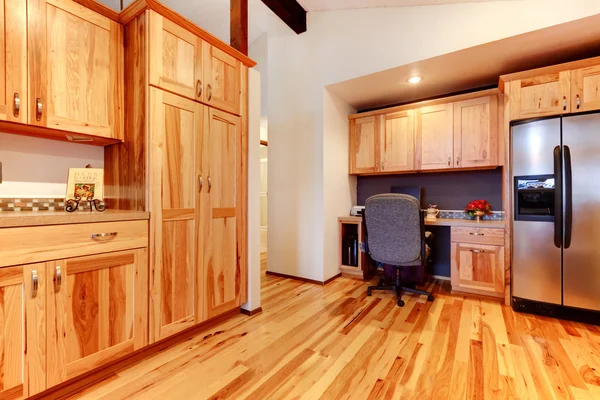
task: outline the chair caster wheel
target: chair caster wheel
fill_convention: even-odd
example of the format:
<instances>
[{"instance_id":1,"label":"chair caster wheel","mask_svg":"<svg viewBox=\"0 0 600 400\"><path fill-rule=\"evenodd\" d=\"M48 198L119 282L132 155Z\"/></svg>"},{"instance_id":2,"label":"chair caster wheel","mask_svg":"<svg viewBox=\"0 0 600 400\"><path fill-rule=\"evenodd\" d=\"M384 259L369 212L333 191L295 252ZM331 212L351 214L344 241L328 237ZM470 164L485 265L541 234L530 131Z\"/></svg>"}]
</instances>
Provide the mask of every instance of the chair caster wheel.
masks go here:
<instances>
[{"instance_id":1,"label":"chair caster wheel","mask_svg":"<svg viewBox=\"0 0 600 400\"><path fill-rule=\"evenodd\" d=\"M427 299L429 302L433 302L434 300L434 296L432 295L428 295Z\"/></svg>"},{"instance_id":2,"label":"chair caster wheel","mask_svg":"<svg viewBox=\"0 0 600 400\"><path fill-rule=\"evenodd\" d=\"M367 296L372 296L372 291L370 290L367 291Z\"/></svg>"},{"instance_id":3,"label":"chair caster wheel","mask_svg":"<svg viewBox=\"0 0 600 400\"><path fill-rule=\"evenodd\" d=\"M405 302L401 299L398 299L397 305L400 307L404 307L405 306Z\"/></svg>"}]
</instances>

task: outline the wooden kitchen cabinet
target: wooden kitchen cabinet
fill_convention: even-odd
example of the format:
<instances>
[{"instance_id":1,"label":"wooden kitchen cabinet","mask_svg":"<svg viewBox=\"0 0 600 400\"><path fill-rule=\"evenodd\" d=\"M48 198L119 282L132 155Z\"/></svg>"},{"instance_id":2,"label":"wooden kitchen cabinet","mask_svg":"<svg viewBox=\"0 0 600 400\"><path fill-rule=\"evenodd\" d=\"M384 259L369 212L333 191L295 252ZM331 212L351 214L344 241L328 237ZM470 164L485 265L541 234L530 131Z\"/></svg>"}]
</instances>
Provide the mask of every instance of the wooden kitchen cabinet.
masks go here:
<instances>
[{"instance_id":1,"label":"wooden kitchen cabinet","mask_svg":"<svg viewBox=\"0 0 600 400\"><path fill-rule=\"evenodd\" d=\"M151 236L150 241L152 273L150 277L150 342L152 343L195 325L198 321L196 306L197 246L199 226L197 210L198 194L202 186L209 187L211 183L209 176L202 177L200 166L200 146L205 105L155 88L150 88L150 156L151 166L150 175L151 217ZM228 170L217 169L212 181L218 191L219 175ZM214 143L221 143L219 134L214 136ZM227 181L229 190L234 190L231 181ZM217 161L226 165L226 159Z\"/></svg>"},{"instance_id":2,"label":"wooden kitchen cabinet","mask_svg":"<svg viewBox=\"0 0 600 400\"><path fill-rule=\"evenodd\" d=\"M511 119L522 119L554 115L565 114L571 112L570 90L571 80L569 71L562 71L529 78L518 79L511 82L510 92L511 114Z\"/></svg>"},{"instance_id":3,"label":"wooden kitchen cabinet","mask_svg":"<svg viewBox=\"0 0 600 400\"><path fill-rule=\"evenodd\" d=\"M149 11L149 79L150 84L181 95L190 99L203 100L203 93L206 87L203 75L203 41L195 35L157 13L153 11Z\"/></svg>"},{"instance_id":4,"label":"wooden kitchen cabinet","mask_svg":"<svg viewBox=\"0 0 600 400\"><path fill-rule=\"evenodd\" d=\"M28 119L30 124L72 132L118 139L122 137L123 127L123 44L122 27L119 23L101 15L71 0L28 0L29 74Z\"/></svg>"},{"instance_id":5,"label":"wooden kitchen cabinet","mask_svg":"<svg viewBox=\"0 0 600 400\"><path fill-rule=\"evenodd\" d=\"M420 170L442 169L453 168L454 163L453 150L453 103L435 105L423 107L416 110L416 126L417 142L416 147L417 169Z\"/></svg>"},{"instance_id":6,"label":"wooden kitchen cabinet","mask_svg":"<svg viewBox=\"0 0 600 400\"><path fill-rule=\"evenodd\" d=\"M451 282L453 291L466 292L503 298L505 290L504 229L492 228L478 228L452 227L451 232Z\"/></svg>"},{"instance_id":7,"label":"wooden kitchen cabinet","mask_svg":"<svg viewBox=\"0 0 600 400\"><path fill-rule=\"evenodd\" d=\"M241 118L212 108L206 108L202 145L202 170L201 175L204 182L200 197L200 222L198 246L200 252L201 268L199 277L200 293L198 305L203 320L219 315L236 308L246 301L244 294L247 282L246 260L244 247L245 217L244 212L245 190L238 190L246 186L241 159L246 139L241 130Z\"/></svg>"},{"instance_id":8,"label":"wooden kitchen cabinet","mask_svg":"<svg viewBox=\"0 0 600 400\"><path fill-rule=\"evenodd\" d=\"M498 96L495 95L461 101L454 103L454 166L458 168L494 166L498 164Z\"/></svg>"},{"instance_id":9,"label":"wooden kitchen cabinet","mask_svg":"<svg viewBox=\"0 0 600 400\"><path fill-rule=\"evenodd\" d=\"M203 60L204 81L206 85L203 97L205 102L211 106L237 115L241 115L240 104L240 70L241 66L240 61L216 47L204 42L203 47Z\"/></svg>"},{"instance_id":10,"label":"wooden kitchen cabinet","mask_svg":"<svg viewBox=\"0 0 600 400\"><path fill-rule=\"evenodd\" d=\"M380 120L380 116L371 116L367 117L354 119L350 121L350 144L349 142L350 152L349 168L351 174L373 173L379 171L379 166Z\"/></svg>"},{"instance_id":11,"label":"wooden kitchen cabinet","mask_svg":"<svg viewBox=\"0 0 600 400\"><path fill-rule=\"evenodd\" d=\"M46 302L45 263L39 263L12 267L0 268L0 360L0 398L26 398L46 389L46 369L45 316L44 309Z\"/></svg>"},{"instance_id":12,"label":"wooden kitchen cabinet","mask_svg":"<svg viewBox=\"0 0 600 400\"><path fill-rule=\"evenodd\" d=\"M147 289L148 281L147 250L143 249L108 253L55 261L47 264L46 276L47 280L48 300L46 308L47 326L47 385L51 387L129 354L147 344Z\"/></svg>"},{"instance_id":13,"label":"wooden kitchen cabinet","mask_svg":"<svg viewBox=\"0 0 600 400\"><path fill-rule=\"evenodd\" d=\"M596 65L583 68L577 69L571 71L571 112L577 112L594 111L600 109L600 66Z\"/></svg>"},{"instance_id":14,"label":"wooden kitchen cabinet","mask_svg":"<svg viewBox=\"0 0 600 400\"><path fill-rule=\"evenodd\" d=\"M415 170L415 141L414 110L409 110L386 114L383 116L383 126L381 132L381 171L389 172L404 171L411 171Z\"/></svg>"},{"instance_id":15,"label":"wooden kitchen cabinet","mask_svg":"<svg viewBox=\"0 0 600 400\"><path fill-rule=\"evenodd\" d=\"M0 72L0 120L27 123L27 107L28 103L27 80L27 0L0 0Z\"/></svg>"}]
</instances>

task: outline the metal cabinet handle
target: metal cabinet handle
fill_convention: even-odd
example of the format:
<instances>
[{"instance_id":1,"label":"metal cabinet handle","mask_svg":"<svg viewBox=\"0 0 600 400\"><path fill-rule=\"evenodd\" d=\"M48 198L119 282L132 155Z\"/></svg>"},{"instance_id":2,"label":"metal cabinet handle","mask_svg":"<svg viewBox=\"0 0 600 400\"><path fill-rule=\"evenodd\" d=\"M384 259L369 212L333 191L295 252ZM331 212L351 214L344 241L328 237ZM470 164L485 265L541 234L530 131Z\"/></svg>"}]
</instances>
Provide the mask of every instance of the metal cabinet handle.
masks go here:
<instances>
[{"instance_id":1,"label":"metal cabinet handle","mask_svg":"<svg viewBox=\"0 0 600 400\"><path fill-rule=\"evenodd\" d=\"M379 163L376 161L375 164L375 168L378 168Z\"/></svg>"},{"instance_id":2,"label":"metal cabinet handle","mask_svg":"<svg viewBox=\"0 0 600 400\"><path fill-rule=\"evenodd\" d=\"M484 234L482 233L474 232L470 232L469 235L480 236L484 236Z\"/></svg>"},{"instance_id":3,"label":"metal cabinet handle","mask_svg":"<svg viewBox=\"0 0 600 400\"><path fill-rule=\"evenodd\" d=\"M581 99L579 94L577 94L576 97L576 108L579 109L580 109L581 103Z\"/></svg>"},{"instance_id":4,"label":"metal cabinet handle","mask_svg":"<svg viewBox=\"0 0 600 400\"><path fill-rule=\"evenodd\" d=\"M448 166L451 166L451 155L448 155Z\"/></svg>"},{"instance_id":5,"label":"metal cabinet handle","mask_svg":"<svg viewBox=\"0 0 600 400\"><path fill-rule=\"evenodd\" d=\"M32 270L32 297L36 297L37 295L39 281L38 276L38 274L36 270Z\"/></svg>"},{"instance_id":6,"label":"metal cabinet handle","mask_svg":"<svg viewBox=\"0 0 600 400\"><path fill-rule=\"evenodd\" d=\"M209 102L212 98L212 88L210 84L207 85L208 93L208 100Z\"/></svg>"},{"instance_id":7,"label":"metal cabinet handle","mask_svg":"<svg viewBox=\"0 0 600 400\"><path fill-rule=\"evenodd\" d=\"M198 181L199 187L198 191L201 192L203 187L203 179L201 175L198 176Z\"/></svg>"},{"instance_id":8,"label":"metal cabinet handle","mask_svg":"<svg viewBox=\"0 0 600 400\"><path fill-rule=\"evenodd\" d=\"M36 101L36 120L39 121L41 120L43 111L43 106L41 98L37 98Z\"/></svg>"},{"instance_id":9,"label":"metal cabinet handle","mask_svg":"<svg viewBox=\"0 0 600 400\"><path fill-rule=\"evenodd\" d=\"M383 161L381 164L381 169L384 170L385 168L385 164Z\"/></svg>"},{"instance_id":10,"label":"metal cabinet handle","mask_svg":"<svg viewBox=\"0 0 600 400\"><path fill-rule=\"evenodd\" d=\"M56 290L57 292L60 291L61 286L62 282L62 275L61 268L60 266L56 266L55 271L55 280Z\"/></svg>"},{"instance_id":11,"label":"metal cabinet handle","mask_svg":"<svg viewBox=\"0 0 600 400\"><path fill-rule=\"evenodd\" d=\"M208 193L210 193L212 186L212 181L210 176L207 177L208 185Z\"/></svg>"},{"instance_id":12,"label":"metal cabinet handle","mask_svg":"<svg viewBox=\"0 0 600 400\"><path fill-rule=\"evenodd\" d=\"M479 250L471 249L470 251L474 253L485 253L485 250Z\"/></svg>"},{"instance_id":13,"label":"metal cabinet handle","mask_svg":"<svg viewBox=\"0 0 600 400\"><path fill-rule=\"evenodd\" d=\"M459 166L460 164L460 156L458 153L456 156L456 165Z\"/></svg>"},{"instance_id":14,"label":"metal cabinet handle","mask_svg":"<svg viewBox=\"0 0 600 400\"><path fill-rule=\"evenodd\" d=\"M14 93L14 114L13 112L14 117L18 117L19 116L20 108L20 98L19 93Z\"/></svg>"},{"instance_id":15,"label":"metal cabinet handle","mask_svg":"<svg viewBox=\"0 0 600 400\"><path fill-rule=\"evenodd\" d=\"M201 97L203 90L203 86L201 81L199 80L198 79L196 85L197 97Z\"/></svg>"},{"instance_id":16,"label":"metal cabinet handle","mask_svg":"<svg viewBox=\"0 0 600 400\"><path fill-rule=\"evenodd\" d=\"M563 96L563 111L566 111L567 107L567 100L566 96Z\"/></svg>"},{"instance_id":17,"label":"metal cabinet handle","mask_svg":"<svg viewBox=\"0 0 600 400\"><path fill-rule=\"evenodd\" d=\"M91 234L91 238L94 239L111 239L117 236L118 234L118 232L111 232L107 233L103 233L95 234Z\"/></svg>"}]
</instances>

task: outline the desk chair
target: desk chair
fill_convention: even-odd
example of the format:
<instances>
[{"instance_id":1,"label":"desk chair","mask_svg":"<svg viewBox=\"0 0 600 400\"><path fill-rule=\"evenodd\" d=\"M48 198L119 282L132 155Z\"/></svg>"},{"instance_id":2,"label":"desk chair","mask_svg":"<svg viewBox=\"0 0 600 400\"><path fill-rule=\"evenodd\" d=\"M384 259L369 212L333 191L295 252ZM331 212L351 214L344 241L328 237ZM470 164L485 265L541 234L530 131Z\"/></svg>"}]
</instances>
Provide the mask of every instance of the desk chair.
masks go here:
<instances>
[{"instance_id":1,"label":"desk chair","mask_svg":"<svg viewBox=\"0 0 600 400\"><path fill-rule=\"evenodd\" d=\"M396 270L395 284L387 286L383 280L376 286L368 286L367 295L371 296L373 290L393 290L397 295L397 303L402 308L405 304L401 297L402 292L405 292L427 296L428 301L434 301L433 295L429 292L402 286L400 273L403 268L426 268L429 258L426 241L424 223L424 215L416 198L412 196L401 194L383 194L369 197L365 204L364 218L366 231L366 244L365 249L372 259L380 266L387 264L393 266Z\"/></svg>"}]
</instances>

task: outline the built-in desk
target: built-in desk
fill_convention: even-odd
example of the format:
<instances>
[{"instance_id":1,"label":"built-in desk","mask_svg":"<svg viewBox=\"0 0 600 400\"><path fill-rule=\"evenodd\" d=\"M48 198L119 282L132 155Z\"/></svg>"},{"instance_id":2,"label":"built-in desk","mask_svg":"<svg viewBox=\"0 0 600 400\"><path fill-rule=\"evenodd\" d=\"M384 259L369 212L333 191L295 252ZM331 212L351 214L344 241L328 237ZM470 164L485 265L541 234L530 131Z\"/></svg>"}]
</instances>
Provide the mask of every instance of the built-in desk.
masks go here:
<instances>
[{"instance_id":1,"label":"built-in desk","mask_svg":"<svg viewBox=\"0 0 600 400\"><path fill-rule=\"evenodd\" d=\"M505 220L487 220L479 221L464 219L451 219L439 218L434 221L425 221L426 226L450 227L450 276L453 291L471 293L499 298L505 298L506 285L509 281L509 272L505 265L504 254L504 236ZM343 249L344 235L348 230L347 225L356 225L355 230L358 234L360 242L363 238L362 217L345 216L338 218L340 237L340 249ZM341 272L346 275L361 276L367 276L368 264L361 253L357 266L342 265L340 257Z\"/></svg>"}]
</instances>

